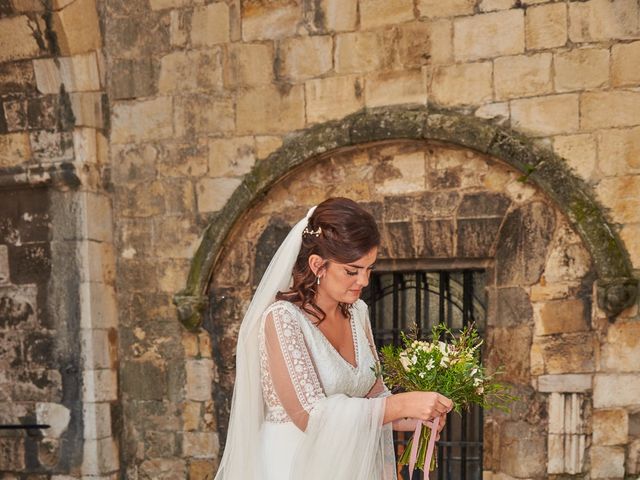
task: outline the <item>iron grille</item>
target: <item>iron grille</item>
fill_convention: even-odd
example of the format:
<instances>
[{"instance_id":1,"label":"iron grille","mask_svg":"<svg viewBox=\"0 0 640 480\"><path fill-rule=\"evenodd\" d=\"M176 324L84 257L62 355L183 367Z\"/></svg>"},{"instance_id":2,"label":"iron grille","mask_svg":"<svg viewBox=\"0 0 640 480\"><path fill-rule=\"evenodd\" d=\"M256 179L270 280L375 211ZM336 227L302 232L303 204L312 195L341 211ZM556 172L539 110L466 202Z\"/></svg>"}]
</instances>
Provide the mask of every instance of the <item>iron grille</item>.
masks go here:
<instances>
[{"instance_id":1,"label":"iron grille","mask_svg":"<svg viewBox=\"0 0 640 480\"><path fill-rule=\"evenodd\" d=\"M409 332L415 323L420 338L427 338L434 323L444 323L455 331L473 321L481 336L484 332L486 315L484 293L485 273L478 270L458 271L427 271L373 272L369 285L363 293L363 298L369 306L371 319L376 345L400 344L400 331ZM461 415L450 414L446 426L437 445L438 467L431 477L440 480L482 480L482 444L483 412L479 407ZM396 455L401 455L412 433L394 432ZM399 471L399 478L409 479L406 467ZM422 473L418 470L414 478L423 479Z\"/></svg>"}]
</instances>

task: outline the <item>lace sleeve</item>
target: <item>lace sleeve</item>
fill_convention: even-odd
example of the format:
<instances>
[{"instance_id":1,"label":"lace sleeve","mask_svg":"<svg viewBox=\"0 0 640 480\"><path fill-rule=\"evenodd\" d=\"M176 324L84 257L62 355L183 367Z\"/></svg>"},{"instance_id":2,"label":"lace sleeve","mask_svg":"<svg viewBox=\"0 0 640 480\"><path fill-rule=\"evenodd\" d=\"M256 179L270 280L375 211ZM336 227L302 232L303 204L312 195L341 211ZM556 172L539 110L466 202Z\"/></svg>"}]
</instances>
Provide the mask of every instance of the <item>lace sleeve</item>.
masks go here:
<instances>
[{"instance_id":1,"label":"lace sleeve","mask_svg":"<svg viewBox=\"0 0 640 480\"><path fill-rule=\"evenodd\" d=\"M303 334L297 319L288 309L276 308L266 314L264 326L264 343L269 373L275 392L280 402L290 418L299 429L306 431L309 415L317 402L325 396L304 339Z\"/></svg>"}]
</instances>

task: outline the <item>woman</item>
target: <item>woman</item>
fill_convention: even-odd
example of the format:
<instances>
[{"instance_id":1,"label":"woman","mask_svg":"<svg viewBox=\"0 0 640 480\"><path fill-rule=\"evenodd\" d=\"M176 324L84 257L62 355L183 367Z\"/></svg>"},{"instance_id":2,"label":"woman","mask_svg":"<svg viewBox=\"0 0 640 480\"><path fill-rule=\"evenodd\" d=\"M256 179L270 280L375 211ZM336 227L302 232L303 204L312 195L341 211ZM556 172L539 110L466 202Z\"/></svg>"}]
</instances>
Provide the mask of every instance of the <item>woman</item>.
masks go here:
<instances>
[{"instance_id":1,"label":"woman","mask_svg":"<svg viewBox=\"0 0 640 480\"><path fill-rule=\"evenodd\" d=\"M276 253L263 277L241 326L236 359L236 380L227 443L216 479L239 480L338 479L386 480L395 478L395 462L390 428L413 431L416 419L429 420L440 415L442 424L452 405L450 400L434 392L410 392L391 395L371 371L377 360L366 306L358 297L367 284L376 259L380 236L373 217L354 202L344 198L331 198L314 208L291 231Z\"/></svg>"}]
</instances>

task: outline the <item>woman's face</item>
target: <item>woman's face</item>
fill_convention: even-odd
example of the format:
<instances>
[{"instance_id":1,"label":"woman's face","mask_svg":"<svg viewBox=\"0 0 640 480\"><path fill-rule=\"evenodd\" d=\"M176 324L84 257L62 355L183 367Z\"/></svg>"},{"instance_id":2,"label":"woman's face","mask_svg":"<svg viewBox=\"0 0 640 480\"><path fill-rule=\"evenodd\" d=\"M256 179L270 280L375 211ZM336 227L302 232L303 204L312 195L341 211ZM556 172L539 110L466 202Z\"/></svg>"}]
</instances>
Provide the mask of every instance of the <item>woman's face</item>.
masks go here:
<instances>
[{"instance_id":1,"label":"woman's face","mask_svg":"<svg viewBox=\"0 0 640 480\"><path fill-rule=\"evenodd\" d=\"M345 264L329 261L324 272L320 277L320 283L318 293L327 295L335 301L350 304L354 303L359 298L363 288L368 285L370 274L373 269L377 256L378 249L375 246L371 251L356 261Z\"/></svg>"}]
</instances>

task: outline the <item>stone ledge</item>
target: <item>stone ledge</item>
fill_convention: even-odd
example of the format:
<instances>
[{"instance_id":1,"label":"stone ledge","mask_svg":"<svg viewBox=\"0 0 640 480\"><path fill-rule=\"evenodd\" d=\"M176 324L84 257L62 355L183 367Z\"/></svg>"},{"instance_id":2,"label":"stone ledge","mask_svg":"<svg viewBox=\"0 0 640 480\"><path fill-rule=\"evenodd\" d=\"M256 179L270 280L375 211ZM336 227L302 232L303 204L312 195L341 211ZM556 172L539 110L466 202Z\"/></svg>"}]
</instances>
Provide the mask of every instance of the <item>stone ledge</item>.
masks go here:
<instances>
[{"instance_id":1,"label":"stone ledge","mask_svg":"<svg viewBox=\"0 0 640 480\"><path fill-rule=\"evenodd\" d=\"M577 393L586 392L592 389L592 375L588 374L559 374L555 375L543 375L538 378L538 391L546 393Z\"/></svg>"}]
</instances>

